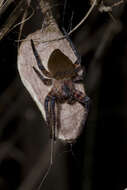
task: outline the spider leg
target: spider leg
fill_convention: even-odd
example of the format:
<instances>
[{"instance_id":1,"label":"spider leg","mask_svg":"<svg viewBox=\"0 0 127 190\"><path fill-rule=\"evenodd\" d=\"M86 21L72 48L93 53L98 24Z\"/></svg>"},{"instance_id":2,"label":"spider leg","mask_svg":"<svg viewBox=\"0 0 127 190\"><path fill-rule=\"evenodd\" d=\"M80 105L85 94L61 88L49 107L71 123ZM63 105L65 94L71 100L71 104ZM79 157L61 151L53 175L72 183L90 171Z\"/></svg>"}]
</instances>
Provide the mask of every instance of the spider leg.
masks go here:
<instances>
[{"instance_id":1,"label":"spider leg","mask_svg":"<svg viewBox=\"0 0 127 190\"><path fill-rule=\"evenodd\" d=\"M75 83L85 82L84 81L84 76L83 75L79 75L75 77L71 80Z\"/></svg>"},{"instance_id":2,"label":"spider leg","mask_svg":"<svg viewBox=\"0 0 127 190\"><path fill-rule=\"evenodd\" d=\"M50 109L52 122L51 121L52 132L51 137L55 142L56 138L55 130L56 122L55 109L55 100L56 98L55 97L51 97L50 105Z\"/></svg>"},{"instance_id":3,"label":"spider leg","mask_svg":"<svg viewBox=\"0 0 127 190\"><path fill-rule=\"evenodd\" d=\"M75 90L74 94L73 92L73 97L75 100L76 101L80 103L85 109L84 117L82 121L82 124L85 125L88 115L90 100L90 98L82 93L81 91Z\"/></svg>"},{"instance_id":4,"label":"spider leg","mask_svg":"<svg viewBox=\"0 0 127 190\"><path fill-rule=\"evenodd\" d=\"M42 185L46 179L48 175L53 164L53 158L54 148L55 132L55 122L56 124L55 115L55 104L56 98L53 96L49 94L46 98L45 101L44 105L46 113L46 118L48 126L51 127L51 142L50 157L50 163L48 168L46 172L42 178L41 177L41 181L37 189L38 190L40 190ZM52 122L50 120L51 118Z\"/></svg>"},{"instance_id":5,"label":"spider leg","mask_svg":"<svg viewBox=\"0 0 127 190\"><path fill-rule=\"evenodd\" d=\"M48 79L43 77L43 75L41 75L39 71L33 66L33 68L35 72L44 84L48 86L52 85L52 79Z\"/></svg>"},{"instance_id":6,"label":"spider leg","mask_svg":"<svg viewBox=\"0 0 127 190\"><path fill-rule=\"evenodd\" d=\"M50 112L49 107L50 97L48 96L47 95L45 99L44 106L46 115L46 119L47 125L50 129Z\"/></svg>"},{"instance_id":7,"label":"spider leg","mask_svg":"<svg viewBox=\"0 0 127 190\"><path fill-rule=\"evenodd\" d=\"M64 97L63 100L66 100L68 104L73 105L71 104L75 103L75 101L73 97L73 94L67 84L66 86L65 83L62 87L62 96Z\"/></svg>"},{"instance_id":8,"label":"spider leg","mask_svg":"<svg viewBox=\"0 0 127 190\"><path fill-rule=\"evenodd\" d=\"M55 130L56 132L55 126L56 128L56 120L55 111L55 107L56 97L48 95L45 100L44 105L45 110L46 114L46 119L48 128L50 129L50 133L51 139L53 139L54 142L56 138Z\"/></svg>"},{"instance_id":9,"label":"spider leg","mask_svg":"<svg viewBox=\"0 0 127 190\"><path fill-rule=\"evenodd\" d=\"M36 59L37 63L37 64L39 68L45 76L51 78L52 77L50 72L47 71L43 65L40 57L35 47L33 40L31 38L31 45L33 52L34 55Z\"/></svg>"},{"instance_id":10,"label":"spider leg","mask_svg":"<svg viewBox=\"0 0 127 190\"><path fill-rule=\"evenodd\" d=\"M77 61L75 63L76 65L80 65L81 63L81 57L77 50L77 49L74 45L69 36L64 27L62 27L63 32L66 38L69 42L72 49L76 57L77 57Z\"/></svg>"},{"instance_id":11,"label":"spider leg","mask_svg":"<svg viewBox=\"0 0 127 190\"><path fill-rule=\"evenodd\" d=\"M74 94L73 95L74 99L80 103L82 105L83 105L87 112L89 111L90 98L82 93L81 91L75 90Z\"/></svg>"}]
</instances>

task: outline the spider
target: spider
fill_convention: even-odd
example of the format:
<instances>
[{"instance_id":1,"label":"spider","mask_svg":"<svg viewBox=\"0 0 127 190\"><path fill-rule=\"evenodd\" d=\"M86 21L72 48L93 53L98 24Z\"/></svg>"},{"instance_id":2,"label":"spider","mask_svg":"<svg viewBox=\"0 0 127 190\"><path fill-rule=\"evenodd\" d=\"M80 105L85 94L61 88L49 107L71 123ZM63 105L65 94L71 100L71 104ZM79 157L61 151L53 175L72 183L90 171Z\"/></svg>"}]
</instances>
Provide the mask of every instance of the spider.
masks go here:
<instances>
[{"instance_id":1,"label":"spider","mask_svg":"<svg viewBox=\"0 0 127 190\"><path fill-rule=\"evenodd\" d=\"M64 28L63 30L65 35L70 44L70 45L74 52L77 57L77 61L74 63L65 55L59 49L55 49L51 54L48 61L48 71L44 68L43 64L39 55L35 47L33 40L31 38L31 44L33 52L34 55L39 69L42 73L42 75L33 65L33 68L36 73L45 85L52 85L52 89L51 90L46 97L44 103L44 107L46 115L46 122L49 129L50 129L51 139L56 140L57 136L55 132L56 131L57 123L56 115L55 110L55 105L58 103L62 104L66 102L67 103L71 105L75 103L75 102L79 102L86 110L88 113L89 101L91 99L82 92L75 89L75 83L83 81L83 75L79 75L79 70L80 72L82 68L81 65L81 59L76 50L67 33Z\"/></svg>"}]
</instances>

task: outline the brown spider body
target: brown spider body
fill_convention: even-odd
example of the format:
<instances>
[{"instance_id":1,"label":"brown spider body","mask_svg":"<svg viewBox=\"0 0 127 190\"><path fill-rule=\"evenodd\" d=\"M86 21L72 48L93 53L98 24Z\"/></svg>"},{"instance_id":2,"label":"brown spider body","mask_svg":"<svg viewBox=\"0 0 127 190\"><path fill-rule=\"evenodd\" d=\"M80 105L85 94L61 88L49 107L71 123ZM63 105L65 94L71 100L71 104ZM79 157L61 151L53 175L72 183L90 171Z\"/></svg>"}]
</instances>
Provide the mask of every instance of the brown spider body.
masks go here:
<instances>
[{"instance_id":1,"label":"brown spider body","mask_svg":"<svg viewBox=\"0 0 127 190\"><path fill-rule=\"evenodd\" d=\"M75 68L76 70L76 65L73 64L71 60L58 49L57 49L53 51L49 59L48 64L48 68L52 76L53 80L53 85L51 93L52 94L56 97L57 97L57 101L61 102L65 102L67 99L71 99L71 92L72 92L74 88L74 83L73 85L72 79L75 75L76 77ZM72 101L67 101L70 102Z\"/></svg>"},{"instance_id":2,"label":"brown spider body","mask_svg":"<svg viewBox=\"0 0 127 190\"><path fill-rule=\"evenodd\" d=\"M48 70L46 70L41 61L41 59L36 49L32 40L31 39L31 44L33 52L37 62L38 68L40 69L43 74L42 76L38 70L34 66L33 68L34 70L40 78L45 85L52 85L51 89L45 98L44 105L46 116L47 125L50 130L52 139L56 139L57 137L58 130L60 129L61 122L59 118L60 114L59 105L66 102L68 104L73 104L77 102L79 102L85 109L87 114L88 112L89 97L84 94L84 93L80 91L75 88L75 82L83 80L83 76L78 73L81 69L80 63L76 61L75 63L72 63L72 61L58 49L54 50L49 57L48 64ZM75 141L74 140L73 138L68 138L70 139L66 139L66 141L71 142ZM43 76L44 75L45 76L49 78L47 78L43 77ZM86 120L86 115L85 118Z\"/></svg>"}]
</instances>

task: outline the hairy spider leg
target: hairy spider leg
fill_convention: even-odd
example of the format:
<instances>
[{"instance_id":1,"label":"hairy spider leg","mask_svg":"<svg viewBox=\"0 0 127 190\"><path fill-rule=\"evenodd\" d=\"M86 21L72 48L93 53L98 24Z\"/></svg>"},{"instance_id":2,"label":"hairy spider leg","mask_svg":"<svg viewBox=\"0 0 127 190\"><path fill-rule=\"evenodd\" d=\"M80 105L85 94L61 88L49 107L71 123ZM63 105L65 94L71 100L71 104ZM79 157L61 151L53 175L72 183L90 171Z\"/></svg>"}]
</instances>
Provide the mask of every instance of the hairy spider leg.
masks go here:
<instances>
[{"instance_id":1,"label":"hairy spider leg","mask_svg":"<svg viewBox=\"0 0 127 190\"><path fill-rule=\"evenodd\" d=\"M62 86L62 91L64 92L64 96L68 98L69 97L70 97L72 93L71 92L70 88L65 84Z\"/></svg>"},{"instance_id":2,"label":"hairy spider leg","mask_svg":"<svg viewBox=\"0 0 127 190\"><path fill-rule=\"evenodd\" d=\"M86 110L84 117L82 121L83 126L85 126L85 124L87 120L89 109L90 102L90 98L89 97L84 95L81 91L75 90L74 95L74 99L82 105Z\"/></svg>"},{"instance_id":3,"label":"hairy spider leg","mask_svg":"<svg viewBox=\"0 0 127 190\"><path fill-rule=\"evenodd\" d=\"M53 164L53 160L54 146L54 142L56 137L55 134L56 119L55 114L55 107L56 97L55 97L49 94L51 94L51 92L46 96L44 104L46 115L46 121L51 133L50 132L51 138L51 142L50 157L50 161L49 166L45 174L42 178L40 183L38 187L38 190L40 190L42 185L46 179L48 175Z\"/></svg>"},{"instance_id":4,"label":"hairy spider leg","mask_svg":"<svg viewBox=\"0 0 127 190\"><path fill-rule=\"evenodd\" d=\"M75 46L71 40L69 36L64 27L62 27L63 32L66 38L69 42L72 49L74 53L77 58L77 61L73 64L80 65L81 63L81 57L77 50Z\"/></svg>"},{"instance_id":5,"label":"hairy spider leg","mask_svg":"<svg viewBox=\"0 0 127 190\"><path fill-rule=\"evenodd\" d=\"M51 101L50 105L52 120L51 124L52 126L52 134L51 138L55 141L56 140L56 136L55 132L56 130L55 131L56 121L55 112L55 108L56 98L55 97L51 97Z\"/></svg>"},{"instance_id":6,"label":"hairy spider leg","mask_svg":"<svg viewBox=\"0 0 127 190\"><path fill-rule=\"evenodd\" d=\"M51 92L48 92L50 93L46 96L44 104L45 111L46 115L46 119L47 125L50 130L50 135L51 139L55 140L54 141L56 140L56 136L55 131L56 131L55 126L56 128L56 122L55 109L56 97L55 97L51 95L50 96Z\"/></svg>"},{"instance_id":7,"label":"hairy spider leg","mask_svg":"<svg viewBox=\"0 0 127 190\"><path fill-rule=\"evenodd\" d=\"M62 27L62 29L64 33L64 35L65 35L67 40L68 40L72 49L74 53L77 58L76 62L73 64L77 65L76 70L75 68L75 72L79 72L82 68L83 70L83 75L85 76L86 73L85 68L86 67L82 67L81 69L81 55L79 54L77 49L71 40L69 36L64 27Z\"/></svg>"},{"instance_id":8,"label":"hairy spider leg","mask_svg":"<svg viewBox=\"0 0 127 190\"><path fill-rule=\"evenodd\" d=\"M53 155L54 149L55 133L55 127L56 123L55 114L55 97L47 95L45 99L45 103L44 104L46 115L46 119L49 129L51 129L51 142L50 157L50 163L48 168L45 174L42 178L38 188L38 190L40 190L41 187L48 175L53 163Z\"/></svg>"},{"instance_id":9,"label":"hairy spider leg","mask_svg":"<svg viewBox=\"0 0 127 190\"><path fill-rule=\"evenodd\" d=\"M51 118L50 114L49 105L50 101L50 97L48 96L46 96L44 104L45 114L46 112L46 118L47 126L50 130L50 116ZM51 135L51 134L50 133L50 135Z\"/></svg>"},{"instance_id":10,"label":"hairy spider leg","mask_svg":"<svg viewBox=\"0 0 127 190\"><path fill-rule=\"evenodd\" d=\"M43 83L48 86L52 85L52 79L44 78L43 75L41 75L39 71L33 66L33 68L35 72Z\"/></svg>"},{"instance_id":11,"label":"hairy spider leg","mask_svg":"<svg viewBox=\"0 0 127 190\"><path fill-rule=\"evenodd\" d=\"M75 83L85 82L84 81L84 76L82 75L78 75L73 79L71 80Z\"/></svg>"},{"instance_id":12,"label":"hairy spider leg","mask_svg":"<svg viewBox=\"0 0 127 190\"><path fill-rule=\"evenodd\" d=\"M87 112L89 111L90 98L89 97L84 95L81 91L77 90L75 90L73 95L75 100L77 101L82 105L83 105Z\"/></svg>"},{"instance_id":13,"label":"hairy spider leg","mask_svg":"<svg viewBox=\"0 0 127 190\"><path fill-rule=\"evenodd\" d=\"M45 180L48 175L53 163L53 159L54 147L54 142L56 137L55 136L55 129L56 123L55 110L55 106L56 98L52 96L48 95L47 94L44 105L46 114L46 119L49 129L51 129L51 143L50 158L50 163L48 168L45 174L42 178L38 188L38 190L40 190L41 187Z\"/></svg>"},{"instance_id":14,"label":"hairy spider leg","mask_svg":"<svg viewBox=\"0 0 127 190\"><path fill-rule=\"evenodd\" d=\"M40 57L35 47L33 40L31 38L31 44L34 56L35 56L38 67L46 77L52 78L52 77L51 73L47 71L43 65Z\"/></svg>"},{"instance_id":15,"label":"hairy spider leg","mask_svg":"<svg viewBox=\"0 0 127 190\"><path fill-rule=\"evenodd\" d=\"M51 131L50 136L52 140L53 137L54 141L56 139L55 132L56 119L55 114L55 106L56 98L52 96L47 95L44 103L44 106L46 114L46 119L47 125Z\"/></svg>"}]
</instances>

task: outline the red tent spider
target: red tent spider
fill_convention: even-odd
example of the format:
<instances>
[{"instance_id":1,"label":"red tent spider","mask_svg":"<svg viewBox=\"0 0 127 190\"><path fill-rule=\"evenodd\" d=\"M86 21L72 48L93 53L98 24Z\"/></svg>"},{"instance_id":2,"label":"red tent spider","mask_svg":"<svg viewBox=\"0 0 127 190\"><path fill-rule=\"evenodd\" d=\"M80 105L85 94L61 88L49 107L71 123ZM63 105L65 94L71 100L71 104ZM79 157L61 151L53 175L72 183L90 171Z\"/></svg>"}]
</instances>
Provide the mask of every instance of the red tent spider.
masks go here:
<instances>
[{"instance_id":1,"label":"red tent spider","mask_svg":"<svg viewBox=\"0 0 127 190\"><path fill-rule=\"evenodd\" d=\"M72 63L72 61L58 49L55 49L52 53L49 58L48 65L48 71L45 69L38 53L36 49L32 39L31 40L31 44L34 56L35 56L37 63L38 67L41 71L44 74L42 75L34 66L33 68L34 70L45 85L52 85L52 89L51 90L48 94L45 99L44 106L45 109L47 126L48 126L51 132L51 139L54 141L57 137L55 133L57 125L56 120L55 108L55 104L67 102L69 104L74 104L76 101L83 105L88 113L89 102L90 98L87 96L83 94L84 93L75 89L75 83L81 81L83 81L83 75L79 75L78 72L82 69L80 63L81 63L81 59L77 52L68 35L64 28L63 30L65 35L78 59L75 63ZM47 78L43 77L43 75L49 77Z\"/></svg>"}]
</instances>

